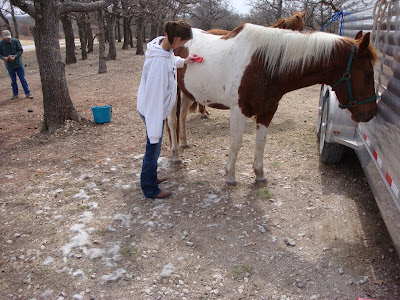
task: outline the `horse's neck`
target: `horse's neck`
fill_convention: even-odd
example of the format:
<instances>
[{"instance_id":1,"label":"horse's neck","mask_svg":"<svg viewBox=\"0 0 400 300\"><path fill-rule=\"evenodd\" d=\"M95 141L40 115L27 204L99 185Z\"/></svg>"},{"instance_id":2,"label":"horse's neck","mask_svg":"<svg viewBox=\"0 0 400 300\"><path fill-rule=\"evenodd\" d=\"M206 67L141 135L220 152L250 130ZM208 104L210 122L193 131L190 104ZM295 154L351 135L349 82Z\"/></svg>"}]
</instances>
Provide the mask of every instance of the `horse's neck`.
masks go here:
<instances>
[{"instance_id":1,"label":"horse's neck","mask_svg":"<svg viewBox=\"0 0 400 300\"><path fill-rule=\"evenodd\" d=\"M315 62L310 65L305 67L302 71L300 69L294 70L287 75L285 80L287 84L285 84L287 92L310 86L316 84L326 84L331 85L335 83L345 72L348 59L348 54L344 53L340 55L336 54L327 62ZM297 80L293 80L294 77Z\"/></svg>"}]
</instances>

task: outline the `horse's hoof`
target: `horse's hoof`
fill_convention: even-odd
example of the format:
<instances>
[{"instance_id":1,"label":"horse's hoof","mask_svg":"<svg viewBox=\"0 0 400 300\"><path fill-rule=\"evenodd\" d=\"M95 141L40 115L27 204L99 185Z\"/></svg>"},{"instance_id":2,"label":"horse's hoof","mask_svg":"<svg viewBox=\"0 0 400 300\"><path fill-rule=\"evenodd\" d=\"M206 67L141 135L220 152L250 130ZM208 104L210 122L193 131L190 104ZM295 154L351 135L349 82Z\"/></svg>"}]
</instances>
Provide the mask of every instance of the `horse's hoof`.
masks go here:
<instances>
[{"instance_id":1,"label":"horse's hoof","mask_svg":"<svg viewBox=\"0 0 400 300\"><path fill-rule=\"evenodd\" d=\"M230 186L236 186L237 185L237 181L226 181L226 184Z\"/></svg>"},{"instance_id":2,"label":"horse's hoof","mask_svg":"<svg viewBox=\"0 0 400 300\"><path fill-rule=\"evenodd\" d=\"M183 163L182 159L172 159L172 163L175 164L182 164Z\"/></svg>"},{"instance_id":3,"label":"horse's hoof","mask_svg":"<svg viewBox=\"0 0 400 300\"><path fill-rule=\"evenodd\" d=\"M183 149L187 149L191 147L188 145L181 145L182 150Z\"/></svg>"},{"instance_id":4,"label":"horse's hoof","mask_svg":"<svg viewBox=\"0 0 400 300\"><path fill-rule=\"evenodd\" d=\"M201 119L209 119L208 115L203 115L202 114Z\"/></svg>"},{"instance_id":5,"label":"horse's hoof","mask_svg":"<svg viewBox=\"0 0 400 300\"><path fill-rule=\"evenodd\" d=\"M267 179L265 178L261 178L263 179L256 179L256 184L267 184Z\"/></svg>"}]
</instances>

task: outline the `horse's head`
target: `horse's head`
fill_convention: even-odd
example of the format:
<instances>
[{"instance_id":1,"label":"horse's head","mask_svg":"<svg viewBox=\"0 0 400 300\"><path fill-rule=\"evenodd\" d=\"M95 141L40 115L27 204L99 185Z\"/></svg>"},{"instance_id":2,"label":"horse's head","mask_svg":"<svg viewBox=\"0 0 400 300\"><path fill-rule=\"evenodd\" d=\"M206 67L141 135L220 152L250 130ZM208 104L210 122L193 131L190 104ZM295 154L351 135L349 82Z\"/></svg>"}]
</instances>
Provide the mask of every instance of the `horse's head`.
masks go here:
<instances>
[{"instance_id":1,"label":"horse's head","mask_svg":"<svg viewBox=\"0 0 400 300\"><path fill-rule=\"evenodd\" d=\"M284 19L279 19L276 24L271 26L271 27L275 28L288 29L299 31L303 30L304 24L304 19L307 11L299 12L296 10L294 10L291 17Z\"/></svg>"},{"instance_id":2,"label":"horse's head","mask_svg":"<svg viewBox=\"0 0 400 300\"><path fill-rule=\"evenodd\" d=\"M351 118L356 122L367 122L373 118L376 115L377 111L376 97L374 85L374 77L373 64L377 57L375 49L370 44L370 33L367 33L364 37L360 31L356 36L348 58L346 70L342 77L338 80L332 86L336 93L341 108L347 108L352 113Z\"/></svg>"}]
</instances>

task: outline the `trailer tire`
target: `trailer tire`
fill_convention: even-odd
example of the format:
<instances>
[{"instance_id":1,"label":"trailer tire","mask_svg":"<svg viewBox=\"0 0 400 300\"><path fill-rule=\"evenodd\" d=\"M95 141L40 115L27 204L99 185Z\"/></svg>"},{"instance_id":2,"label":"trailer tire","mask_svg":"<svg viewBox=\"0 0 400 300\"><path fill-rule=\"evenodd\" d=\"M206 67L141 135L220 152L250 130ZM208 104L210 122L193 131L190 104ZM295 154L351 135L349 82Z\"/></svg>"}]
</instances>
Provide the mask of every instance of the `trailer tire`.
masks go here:
<instances>
[{"instance_id":1,"label":"trailer tire","mask_svg":"<svg viewBox=\"0 0 400 300\"><path fill-rule=\"evenodd\" d=\"M332 143L326 142L326 136L327 132L326 131L328 122L329 114L329 101L331 100L327 96L322 102L322 112L320 116L319 125L319 130L317 131L319 136L319 149L321 161L325 163L335 164L340 162L343 156L344 151L346 146L336 143Z\"/></svg>"}]
</instances>

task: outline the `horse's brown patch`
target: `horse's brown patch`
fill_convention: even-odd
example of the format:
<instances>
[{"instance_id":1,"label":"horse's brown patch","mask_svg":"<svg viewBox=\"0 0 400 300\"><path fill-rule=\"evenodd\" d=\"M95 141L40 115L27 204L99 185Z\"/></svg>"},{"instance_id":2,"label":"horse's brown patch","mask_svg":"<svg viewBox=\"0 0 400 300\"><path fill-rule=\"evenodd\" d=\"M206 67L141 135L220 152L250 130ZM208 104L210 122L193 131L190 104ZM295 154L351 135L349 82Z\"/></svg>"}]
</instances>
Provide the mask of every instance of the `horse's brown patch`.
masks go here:
<instances>
[{"instance_id":1,"label":"horse's brown patch","mask_svg":"<svg viewBox=\"0 0 400 300\"><path fill-rule=\"evenodd\" d=\"M235 37L241 32L244 27L245 23L242 22L239 26L232 31L225 35L220 38L223 39L227 40Z\"/></svg>"},{"instance_id":2,"label":"horse's brown patch","mask_svg":"<svg viewBox=\"0 0 400 300\"><path fill-rule=\"evenodd\" d=\"M220 29L210 29L212 30L208 30L207 33L215 35L225 35L229 33L231 31Z\"/></svg>"}]
</instances>

